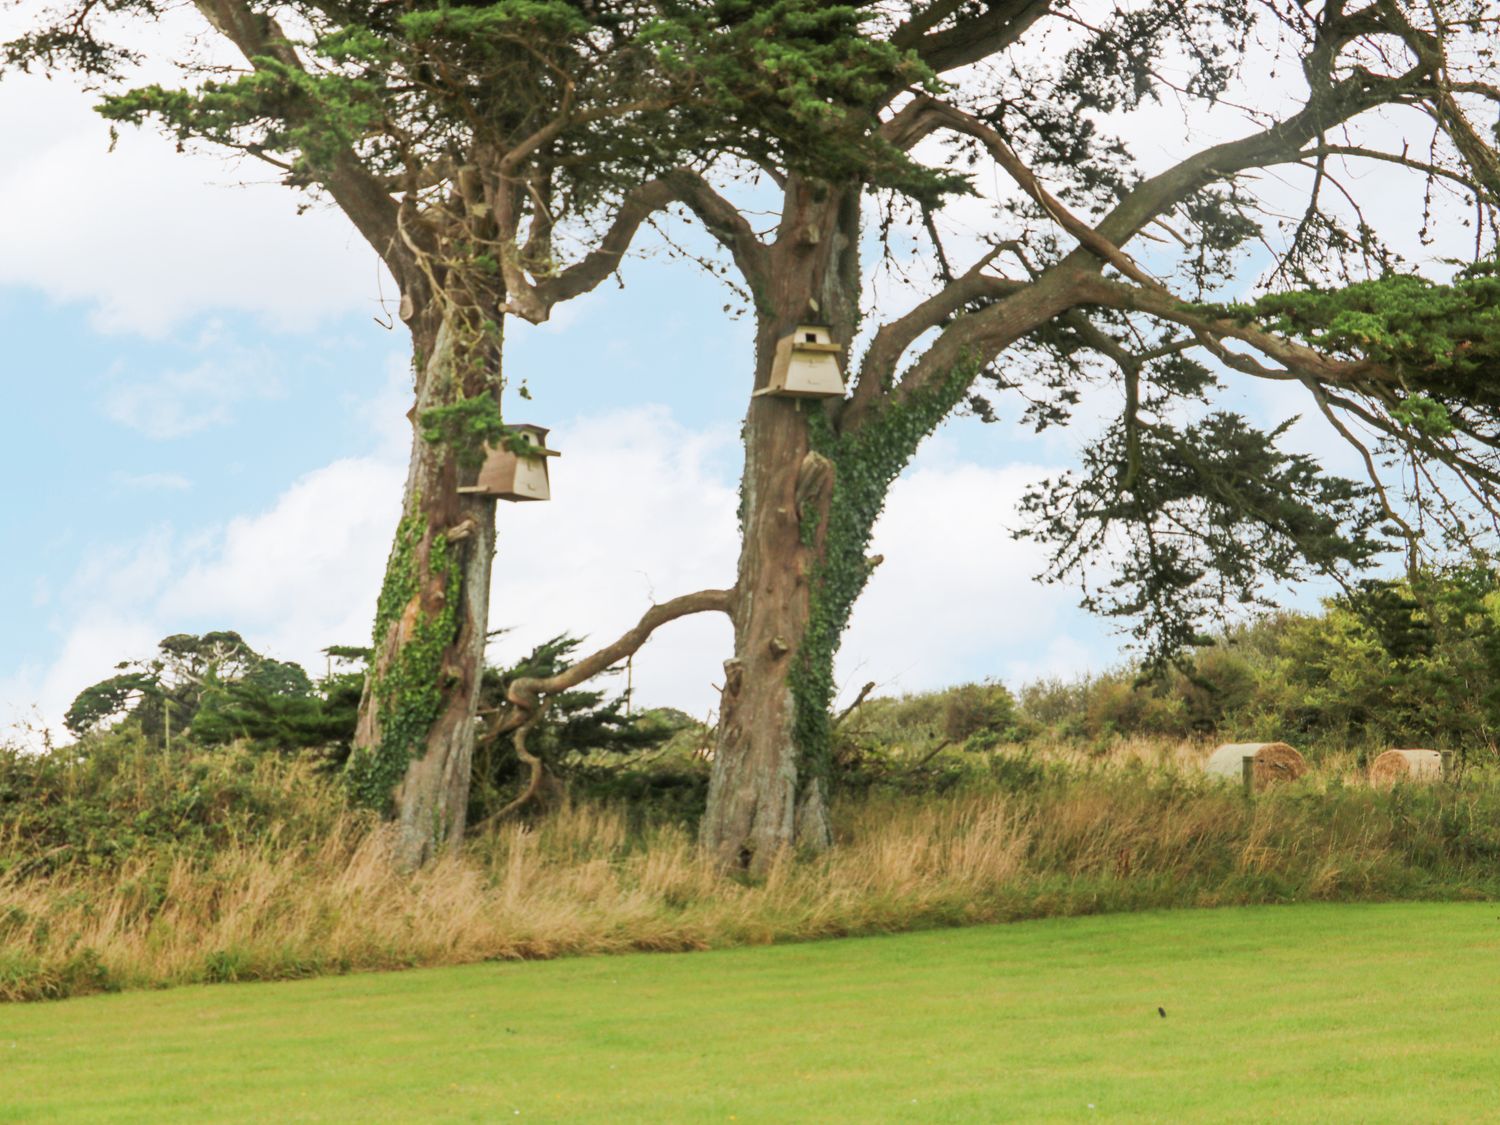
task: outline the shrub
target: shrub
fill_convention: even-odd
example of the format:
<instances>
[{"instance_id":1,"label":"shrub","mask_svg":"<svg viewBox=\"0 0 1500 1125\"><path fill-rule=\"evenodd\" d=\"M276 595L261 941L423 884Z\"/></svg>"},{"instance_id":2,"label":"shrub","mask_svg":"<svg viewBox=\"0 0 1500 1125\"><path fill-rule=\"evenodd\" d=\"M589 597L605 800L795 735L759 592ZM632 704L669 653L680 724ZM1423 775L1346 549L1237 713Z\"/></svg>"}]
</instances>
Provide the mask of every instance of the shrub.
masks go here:
<instances>
[{"instance_id":1,"label":"shrub","mask_svg":"<svg viewBox=\"0 0 1500 1125\"><path fill-rule=\"evenodd\" d=\"M272 833L312 843L324 837L332 824L347 815L341 791L310 762L257 755L240 746L209 750L182 739L169 750L150 746L141 730L129 726L38 755L0 746L0 873L39 873L75 865L114 868L132 856L161 853L207 855L234 841L261 839Z\"/></svg>"}]
</instances>

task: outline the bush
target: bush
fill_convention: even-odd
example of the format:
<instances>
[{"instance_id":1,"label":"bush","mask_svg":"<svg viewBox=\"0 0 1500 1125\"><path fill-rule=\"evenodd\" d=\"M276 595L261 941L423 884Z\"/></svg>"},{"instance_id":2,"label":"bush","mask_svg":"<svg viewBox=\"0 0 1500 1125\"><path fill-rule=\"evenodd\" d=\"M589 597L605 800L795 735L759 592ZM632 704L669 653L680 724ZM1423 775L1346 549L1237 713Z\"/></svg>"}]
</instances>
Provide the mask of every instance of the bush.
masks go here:
<instances>
[{"instance_id":1,"label":"bush","mask_svg":"<svg viewBox=\"0 0 1500 1125\"><path fill-rule=\"evenodd\" d=\"M1469 566L1427 572L1413 581L1368 583L1352 595L1328 601L1320 614L1276 613L1231 629L1185 655L1179 668L1147 681L1132 667L1074 681L1048 680L1026 686L1020 693L1021 729L1028 734L1101 748L1117 737L1289 741L1313 756L1352 750L1363 756L1396 745L1456 750L1468 758L1491 761L1497 753L1493 731L1500 727L1500 583L1488 568Z\"/></svg>"},{"instance_id":2,"label":"bush","mask_svg":"<svg viewBox=\"0 0 1500 1125\"><path fill-rule=\"evenodd\" d=\"M998 742L1016 742L1020 735L1018 724L1019 717L1014 698L1001 683L987 682L980 684L961 685L941 694L943 734L951 742L966 742L978 736L986 736L984 749Z\"/></svg>"},{"instance_id":3,"label":"bush","mask_svg":"<svg viewBox=\"0 0 1500 1125\"><path fill-rule=\"evenodd\" d=\"M48 872L68 866L113 867L134 856L150 853L207 855L230 842L259 839L273 832L312 843L324 838L334 822L349 815L341 791L311 763L256 754L241 746L210 750L186 741L176 741L170 751L150 746L140 730L129 726L38 755L0 746L0 874Z\"/></svg>"}]
</instances>

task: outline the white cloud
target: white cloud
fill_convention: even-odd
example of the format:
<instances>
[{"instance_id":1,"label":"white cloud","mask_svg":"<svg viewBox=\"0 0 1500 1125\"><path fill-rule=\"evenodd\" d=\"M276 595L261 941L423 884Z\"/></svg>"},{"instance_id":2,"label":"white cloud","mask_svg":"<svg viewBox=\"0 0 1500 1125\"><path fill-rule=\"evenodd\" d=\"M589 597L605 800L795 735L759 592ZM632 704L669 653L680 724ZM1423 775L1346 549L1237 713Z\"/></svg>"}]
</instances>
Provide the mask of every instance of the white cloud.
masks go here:
<instances>
[{"instance_id":1,"label":"white cloud","mask_svg":"<svg viewBox=\"0 0 1500 1125\"><path fill-rule=\"evenodd\" d=\"M65 82L13 74L0 84L0 119L6 123L8 158L0 170L0 284L32 286L57 300L91 305L96 328L158 337L192 315L228 308L260 315L277 328L306 330L328 316L376 307L378 262L342 215L320 206L299 217L296 207L307 199L269 179L261 167L193 153L177 154L169 142L148 130L122 126L112 154L106 124L91 111L92 96Z\"/></svg>"},{"instance_id":2,"label":"white cloud","mask_svg":"<svg viewBox=\"0 0 1500 1125\"><path fill-rule=\"evenodd\" d=\"M47 667L26 667L0 683L0 740L7 741L16 736L23 742L39 742L43 731L51 731L54 737L64 737L62 718L69 704L83 688L115 674L115 666L121 659L150 654L161 635L146 621L133 615L113 613L98 603L72 622L58 654Z\"/></svg>"},{"instance_id":3,"label":"white cloud","mask_svg":"<svg viewBox=\"0 0 1500 1125\"><path fill-rule=\"evenodd\" d=\"M230 422L233 404L249 398L277 397L280 391L276 380L231 354L228 358L211 359L187 369L166 372L149 379L131 382L118 375L111 376L101 404L107 417L154 440L174 439Z\"/></svg>"},{"instance_id":4,"label":"white cloud","mask_svg":"<svg viewBox=\"0 0 1500 1125\"><path fill-rule=\"evenodd\" d=\"M565 454L551 464L553 502L501 507L491 611L492 628L512 628L491 649L498 660L523 655L533 644L565 631L589 637L585 649L609 642L636 622L651 604L695 590L728 586L734 581L737 550L736 507L737 454L732 431L699 433L678 425L665 407L648 407L579 420L558 427L548 439ZM636 698L643 703L667 703L701 713L712 706L721 662L731 653L732 635L726 620L717 615L671 623L638 654L634 662Z\"/></svg>"},{"instance_id":5,"label":"white cloud","mask_svg":"<svg viewBox=\"0 0 1500 1125\"><path fill-rule=\"evenodd\" d=\"M1067 586L1043 586L1034 580L1045 560L1037 546L1011 538L1017 502L1025 489L1047 471L1029 464L992 468L959 464L917 469L897 482L872 541L872 553L885 555L856 611L837 666L844 695L873 680L885 691L919 690L997 674L1023 680L1058 670L1078 671L1111 658L1114 646L1103 641L1104 628L1074 610L1078 592ZM1028 655L1051 647L1048 666L1025 672Z\"/></svg>"},{"instance_id":6,"label":"white cloud","mask_svg":"<svg viewBox=\"0 0 1500 1125\"><path fill-rule=\"evenodd\" d=\"M179 627L172 623L194 621L242 632L255 648L283 657L316 664L318 650L330 644L360 644L368 633L391 536L398 517L403 468L386 460L345 459L301 477L266 512L232 519L207 549L178 571L156 602L154 613L168 631Z\"/></svg>"},{"instance_id":7,"label":"white cloud","mask_svg":"<svg viewBox=\"0 0 1500 1125\"><path fill-rule=\"evenodd\" d=\"M71 579L61 598L65 605L77 607L79 619L91 619L115 613L114 607L138 605L153 597L170 578L183 546L168 526L157 526L134 542L92 549Z\"/></svg>"},{"instance_id":8,"label":"white cloud","mask_svg":"<svg viewBox=\"0 0 1500 1125\"><path fill-rule=\"evenodd\" d=\"M99 554L68 585L61 657L46 671L31 671L0 686L6 698L23 705L35 702L53 726L74 694L120 659L148 655L160 637L179 630L236 628L256 649L318 669L320 649L332 643L360 643L366 638L397 515L405 468L405 446L395 430L384 426L376 456L341 461L302 476L265 509L187 538L162 529L135 544ZM603 642L633 623L651 602L693 589L732 582L736 555L734 467L716 464L729 437L695 433L676 425L663 407L579 420L556 431L566 455L554 463L554 503L501 506L491 623L516 628L495 646L499 657L516 654L558 632L573 631ZM636 661L638 696L701 709L730 642L727 624L695 622L674 625ZM391 398L400 393L400 374L393 372ZM105 607L134 607L106 618Z\"/></svg>"}]
</instances>

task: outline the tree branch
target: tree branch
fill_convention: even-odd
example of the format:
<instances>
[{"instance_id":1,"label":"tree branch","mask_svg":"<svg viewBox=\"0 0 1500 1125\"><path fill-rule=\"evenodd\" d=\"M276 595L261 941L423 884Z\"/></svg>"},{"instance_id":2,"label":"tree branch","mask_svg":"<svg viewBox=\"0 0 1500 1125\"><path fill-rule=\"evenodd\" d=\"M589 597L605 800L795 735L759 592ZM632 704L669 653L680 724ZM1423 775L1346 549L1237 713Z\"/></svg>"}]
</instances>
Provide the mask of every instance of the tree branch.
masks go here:
<instances>
[{"instance_id":1,"label":"tree branch","mask_svg":"<svg viewBox=\"0 0 1500 1125\"><path fill-rule=\"evenodd\" d=\"M1016 154L998 131L979 119L946 102L930 99L929 109L936 119L955 131L969 135L979 141L1020 188L1088 251L1103 262L1112 265L1124 275L1142 284L1155 285L1159 283L1134 262L1117 245L1074 214L1048 191L1034 174Z\"/></svg>"},{"instance_id":2,"label":"tree branch","mask_svg":"<svg viewBox=\"0 0 1500 1125\"><path fill-rule=\"evenodd\" d=\"M963 6L959 3L943 2L935 4L928 12L913 18L893 35L892 42L900 46L913 46L921 60L939 74L983 60L1013 44L1037 21L1052 10L1051 0L1009 0L1009 2L994 2L980 15L960 20L951 27L936 31L930 29ZM906 42L899 38L906 31Z\"/></svg>"},{"instance_id":3,"label":"tree branch","mask_svg":"<svg viewBox=\"0 0 1500 1125\"><path fill-rule=\"evenodd\" d=\"M899 318L884 325L876 332L862 360L853 395L856 402L876 397L893 382L896 366L907 349L923 333L941 325L966 306L978 301L1000 299L1023 289L1027 283L988 275L983 272L1005 248L996 246L961 276Z\"/></svg>"},{"instance_id":4,"label":"tree branch","mask_svg":"<svg viewBox=\"0 0 1500 1125\"><path fill-rule=\"evenodd\" d=\"M943 73L981 61L1017 42L1032 25L1051 10L1052 4L1046 0L1018 0L1009 4L998 5L981 16L928 36L918 48L919 56L936 72Z\"/></svg>"},{"instance_id":5,"label":"tree branch","mask_svg":"<svg viewBox=\"0 0 1500 1125\"><path fill-rule=\"evenodd\" d=\"M521 794L490 817L489 821L505 819L533 800L540 790L544 775L544 763L526 747L526 735L544 715L551 696L575 687L632 655L648 641L656 629L673 620L701 612L732 612L734 590L704 590L652 606L636 625L614 642L550 677L521 677L512 682L507 689L507 699L513 709L493 724L481 737L485 743L512 731L516 754L528 768L528 781Z\"/></svg>"},{"instance_id":6,"label":"tree branch","mask_svg":"<svg viewBox=\"0 0 1500 1125\"><path fill-rule=\"evenodd\" d=\"M681 167L640 185L625 195L610 227L597 246L580 261L556 274L532 284L522 274L509 279L506 311L537 324L546 321L554 305L590 291L616 270L642 224L673 201L687 205L716 239L729 250L752 291L770 278L770 252L741 214L697 172Z\"/></svg>"},{"instance_id":7,"label":"tree branch","mask_svg":"<svg viewBox=\"0 0 1500 1125\"><path fill-rule=\"evenodd\" d=\"M669 173L662 178L672 189L676 198L694 212L709 233L729 251L752 292L763 290L770 280L771 258L769 250L737 208L715 190L700 173L681 167Z\"/></svg>"},{"instance_id":8,"label":"tree branch","mask_svg":"<svg viewBox=\"0 0 1500 1125\"><path fill-rule=\"evenodd\" d=\"M338 152L324 182L327 190L404 288L417 277L404 244L398 235L397 204L379 178L363 167L355 153L345 147ZM286 34L272 16L254 11L246 0L193 0L195 7L213 27L229 40L255 69L264 69L261 59L270 58L291 69L305 72L305 68Z\"/></svg>"},{"instance_id":9,"label":"tree branch","mask_svg":"<svg viewBox=\"0 0 1500 1125\"><path fill-rule=\"evenodd\" d=\"M680 197L666 179L656 179L636 187L624 197L609 229L596 247L578 262L552 277L543 279L536 284L535 292L544 309L548 311L555 305L590 291L618 269L620 262L642 224L652 215Z\"/></svg>"},{"instance_id":10,"label":"tree branch","mask_svg":"<svg viewBox=\"0 0 1500 1125\"><path fill-rule=\"evenodd\" d=\"M1286 374L1341 385L1361 386L1377 384L1400 385L1396 374L1369 360L1343 361L1331 358L1316 350L1246 323L1201 313L1160 288L1133 286L1092 275L1078 281L1081 302L1127 311L1141 312L1182 325L1211 339L1232 338L1247 344L1287 369ZM1286 377L1282 372L1250 370L1251 374L1273 377Z\"/></svg>"},{"instance_id":11,"label":"tree branch","mask_svg":"<svg viewBox=\"0 0 1500 1125\"><path fill-rule=\"evenodd\" d=\"M1397 94L1409 91L1426 72L1421 64L1398 78L1381 78L1362 71L1310 98L1298 113L1257 133L1207 148L1139 184L1093 228L1109 245L1122 246L1156 218L1166 216L1183 201L1213 181L1227 179L1243 171L1297 159L1304 146L1366 110L1397 100Z\"/></svg>"}]
</instances>

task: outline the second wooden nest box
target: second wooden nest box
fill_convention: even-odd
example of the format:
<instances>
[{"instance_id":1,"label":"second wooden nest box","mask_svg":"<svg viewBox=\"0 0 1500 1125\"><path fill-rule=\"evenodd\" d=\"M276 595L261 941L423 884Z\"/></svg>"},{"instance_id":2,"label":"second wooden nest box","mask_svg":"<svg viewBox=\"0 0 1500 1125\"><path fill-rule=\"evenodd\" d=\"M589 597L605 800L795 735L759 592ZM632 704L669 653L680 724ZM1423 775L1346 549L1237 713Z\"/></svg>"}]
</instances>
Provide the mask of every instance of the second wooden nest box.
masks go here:
<instances>
[{"instance_id":1,"label":"second wooden nest box","mask_svg":"<svg viewBox=\"0 0 1500 1125\"><path fill-rule=\"evenodd\" d=\"M529 424L511 426L512 444L523 443L527 448L525 452L517 452L503 444L486 447L485 458L473 484L458 488L461 493L484 495L511 501L550 501L548 458L561 455L558 451L546 448L545 441L549 429Z\"/></svg>"},{"instance_id":2,"label":"second wooden nest box","mask_svg":"<svg viewBox=\"0 0 1500 1125\"><path fill-rule=\"evenodd\" d=\"M842 349L832 341L830 329L826 326L799 325L793 334L777 341L769 384L755 393L794 397L825 398L843 397L845 389L838 357Z\"/></svg>"}]
</instances>

